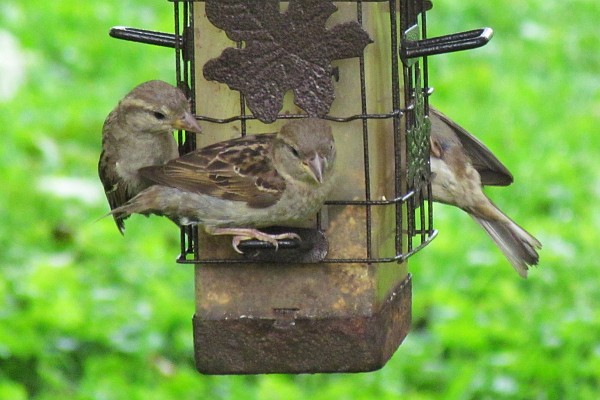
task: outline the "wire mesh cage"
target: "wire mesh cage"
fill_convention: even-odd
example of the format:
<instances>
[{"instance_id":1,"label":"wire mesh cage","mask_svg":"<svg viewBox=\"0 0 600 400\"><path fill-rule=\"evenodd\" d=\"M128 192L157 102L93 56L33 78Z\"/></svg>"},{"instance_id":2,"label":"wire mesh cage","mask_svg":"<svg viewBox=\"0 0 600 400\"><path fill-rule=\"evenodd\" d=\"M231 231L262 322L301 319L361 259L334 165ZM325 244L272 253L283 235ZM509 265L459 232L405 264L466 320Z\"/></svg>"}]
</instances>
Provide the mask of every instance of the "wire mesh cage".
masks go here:
<instances>
[{"instance_id":1,"label":"wire mesh cage","mask_svg":"<svg viewBox=\"0 0 600 400\"><path fill-rule=\"evenodd\" d=\"M262 250L267 245L257 241L246 241L240 247L249 257L232 257L211 251L212 246L203 246L202 242L210 242L209 238L200 238L197 228L183 228L180 263L245 263L250 259L257 262L284 262L365 263L399 262L404 260L428 243L435 235L428 191L428 133L426 124L427 70L423 61L414 58L403 64L400 58L403 32L417 28L424 37L424 13L426 4L420 0L399 4L395 1L363 2L336 2L337 12L343 18L357 21L372 37L378 37L356 60L340 60L332 68L337 98L344 98L344 104L338 106L335 101L325 118L332 123L341 156L339 163L347 163L341 174L340 187L308 228L326 232L330 251L323 251L319 237L301 230L300 234L315 251L291 252L280 251L276 257ZM198 68L224 49L212 46L212 36L204 34L210 27L205 1L175 1L175 38L177 80L189 87L197 118L212 126L207 131L216 132L221 125L241 136L274 128L261 127L257 117L249 112L246 95L235 92L236 100L229 95L219 97L222 88L207 95L198 87L210 85ZM286 105L277 116L277 120L307 117L306 113L296 107ZM197 138L192 134L187 134L183 143L183 152L194 149ZM210 103L224 103L238 103L223 113L221 105L214 115ZM300 247L299 241L289 240L280 242L280 250ZM376 26L382 20L373 18L375 13L384 13L388 21L387 27ZM231 43L237 49L243 48L244 42L240 40ZM231 133L216 133L215 137L220 138ZM382 34L385 30L385 41L378 43ZM203 137L206 143L216 139ZM349 231L347 223L353 224Z\"/></svg>"}]
</instances>

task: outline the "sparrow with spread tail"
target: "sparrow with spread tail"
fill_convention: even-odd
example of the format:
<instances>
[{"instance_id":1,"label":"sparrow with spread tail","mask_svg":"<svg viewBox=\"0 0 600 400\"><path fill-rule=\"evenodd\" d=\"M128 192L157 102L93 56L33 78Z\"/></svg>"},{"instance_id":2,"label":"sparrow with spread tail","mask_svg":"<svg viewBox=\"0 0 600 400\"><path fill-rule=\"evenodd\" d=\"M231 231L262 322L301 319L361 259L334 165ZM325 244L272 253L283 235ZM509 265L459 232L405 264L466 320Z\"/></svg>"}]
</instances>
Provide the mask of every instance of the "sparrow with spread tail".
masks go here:
<instances>
[{"instance_id":1,"label":"sparrow with spread tail","mask_svg":"<svg viewBox=\"0 0 600 400\"><path fill-rule=\"evenodd\" d=\"M172 131L182 129L199 133L201 129L191 112L189 102L179 89L163 81L154 80L140 84L128 93L109 114L104 123L102 133L102 152L99 160L98 169L99 176L104 188L111 210L121 206L150 185L149 181L139 174L139 168L154 165L160 165L179 156L178 148ZM114 215L114 219L120 232L124 232L124 221L125 217Z\"/></svg>"},{"instance_id":2,"label":"sparrow with spread tail","mask_svg":"<svg viewBox=\"0 0 600 400\"><path fill-rule=\"evenodd\" d=\"M432 176L432 197L434 201L456 206L465 211L485 230L521 277L526 278L529 266L538 264L539 259L537 249L541 249L542 245L538 240L514 222L489 200L482 190L482 186L489 185L505 186L512 184L513 178L508 170L485 145L453 121L431 106L430 111L431 129L430 140L431 144L430 161Z\"/></svg>"},{"instance_id":3,"label":"sparrow with spread tail","mask_svg":"<svg viewBox=\"0 0 600 400\"><path fill-rule=\"evenodd\" d=\"M336 151L330 126L322 119L302 119L286 123L278 133L269 133L246 136L210 145L163 164L141 168L140 175L154 184L111 213L117 218L124 218L133 213L164 215L179 225L197 224L203 226L206 232L213 235L233 235L232 245L235 251L241 253L238 246L241 241L253 238L270 243L277 248L277 239L299 238L293 233L271 235L256 229L277 225L288 225L306 220L317 213L333 188Z\"/></svg>"}]
</instances>

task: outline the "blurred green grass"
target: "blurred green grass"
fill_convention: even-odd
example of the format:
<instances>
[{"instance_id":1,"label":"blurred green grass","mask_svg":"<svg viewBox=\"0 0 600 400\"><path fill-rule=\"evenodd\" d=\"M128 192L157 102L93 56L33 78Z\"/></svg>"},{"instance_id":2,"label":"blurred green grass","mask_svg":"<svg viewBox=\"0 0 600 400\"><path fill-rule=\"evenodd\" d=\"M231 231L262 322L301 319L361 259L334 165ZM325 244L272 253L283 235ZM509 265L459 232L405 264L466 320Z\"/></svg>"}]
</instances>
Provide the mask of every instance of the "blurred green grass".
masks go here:
<instances>
[{"instance_id":1,"label":"blurred green grass","mask_svg":"<svg viewBox=\"0 0 600 400\"><path fill-rule=\"evenodd\" d=\"M116 100L134 85L148 79L174 80L173 51L114 40L106 34L110 26L128 25L172 32L172 7L167 1L111 1L97 2L6 2L0 5L0 51L25 75L17 93L11 93L7 85L19 82L19 76L1 79L0 148L0 220L0 399L160 399L237 398L260 399L429 399L515 399L596 398L600 382L600 293L597 275L600 184L598 162L600 109L600 36L596 31L600 3L581 0L568 2L532 0L496 3L473 1L437 0L427 18L430 36L491 25L496 35L486 48L430 58L430 84L436 88L431 102L481 138L514 173L515 185L488 191L496 203L543 242L540 267L533 270L528 281L520 280L489 240L463 212L441 206L434 208L438 238L409 262L413 278L413 329L404 343L383 370L365 374L237 376L211 377L196 374L192 361L191 318L193 311L193 269L173 263L178 250L178 232L170 222L157 218L131 220L126 238L121 238L110 220L95 221L107 211L96 173L102 122ZM70 190L52 190L61 184Z\"/></svg>"}]
</instances>

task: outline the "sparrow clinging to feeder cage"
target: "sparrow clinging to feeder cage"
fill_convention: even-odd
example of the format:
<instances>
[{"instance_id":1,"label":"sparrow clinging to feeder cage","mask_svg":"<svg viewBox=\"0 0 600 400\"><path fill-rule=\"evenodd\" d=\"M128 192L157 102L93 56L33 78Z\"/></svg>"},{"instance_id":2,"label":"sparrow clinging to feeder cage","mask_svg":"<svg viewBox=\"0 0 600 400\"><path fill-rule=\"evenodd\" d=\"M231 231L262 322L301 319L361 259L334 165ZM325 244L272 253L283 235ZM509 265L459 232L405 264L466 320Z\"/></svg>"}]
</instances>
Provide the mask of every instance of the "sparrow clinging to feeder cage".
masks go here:
<instances>
[{"instance_id":1,"label":"sparrow clinging to feeder cage","mask_svg":"<svg viewBox=\"0 0 600 400\"><path fill-rule=\"evenodd\" d=\"M114 217L123 218L133 213L165 215L179 225L197 224L203 226L206 232L213 235L233 235L233 249L241 254L238 245L241 241L254 238L278 246L277 240L299 238L294 232L272 235L260 231L256 228L295 223L308 219L319 211L332 188L336 152L330 126L325 121L317 119L302 119L286 123L278 133L250 135L210 145L160 165L142 168L139 175L154 183L124 205L111 211Z\"/></svg>"},{"instance_id":2,"label":"sparrow clinging to feeder cage","mask_svg":"<svg viewBox=\"0 0 600 400\"><path fill-rule=\"evenodd\" d=\"M173 130L182 129L200 133L201 129L191 113L189 102L179 89L163 81L155 80L140 84L128 93L109 114L104 123L102 134L102 151L98 166L98 170L111 210L121 206L151 184L137 172L140 168L153 165L159 165L178 157L178 147L173 135ZM125 217L113 215L118 228L123 234Z\"/></svg>"},{"instance_id":3,"label":"sparrow clinging to feeder cage","mask_svg":"<svg viewBox=\"0 0 600 400\"><path fill-rule=\"evenodd\" d=\"M457 124L435 109L430 108L431 131L430 136L431 147L430 160L432 175L432 200L458 207L465 211L485 230L521 277L526 278L529 266L538 264L539 257L537 250L543 247L538 240L514 222L492 203L482 191L482 186L489 185L505 186L512 183L512 175L493 154L487 147Z\"/></svg>"}]
</instances>

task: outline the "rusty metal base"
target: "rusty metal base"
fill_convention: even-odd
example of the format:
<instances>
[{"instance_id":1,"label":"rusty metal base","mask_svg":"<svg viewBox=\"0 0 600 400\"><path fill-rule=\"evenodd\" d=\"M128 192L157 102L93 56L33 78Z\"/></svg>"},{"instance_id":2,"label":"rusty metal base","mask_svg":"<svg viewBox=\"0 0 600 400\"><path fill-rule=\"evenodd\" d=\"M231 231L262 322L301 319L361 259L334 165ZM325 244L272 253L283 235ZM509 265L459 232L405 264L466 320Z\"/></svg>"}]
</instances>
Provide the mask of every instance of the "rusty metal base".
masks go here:
<instances>
[{"instance_id":1,"label":"rusty metal base","mask_svg":"<svg viewBox=\"0 0 600 400\"><path fill-rule=\"evenodd\" d=\"M195 315L193 319L196 368L203 374L307 373L326 372L366 372L381 368L390 358L408 333L411 319L411 276L409 275L391 292L391 296L383 303L378 311L370 315L316 319L294 318L293 310L279 318L250 318L242 316L236 318L213 320L200 318Z\"/></svg>"}]
</instances>

